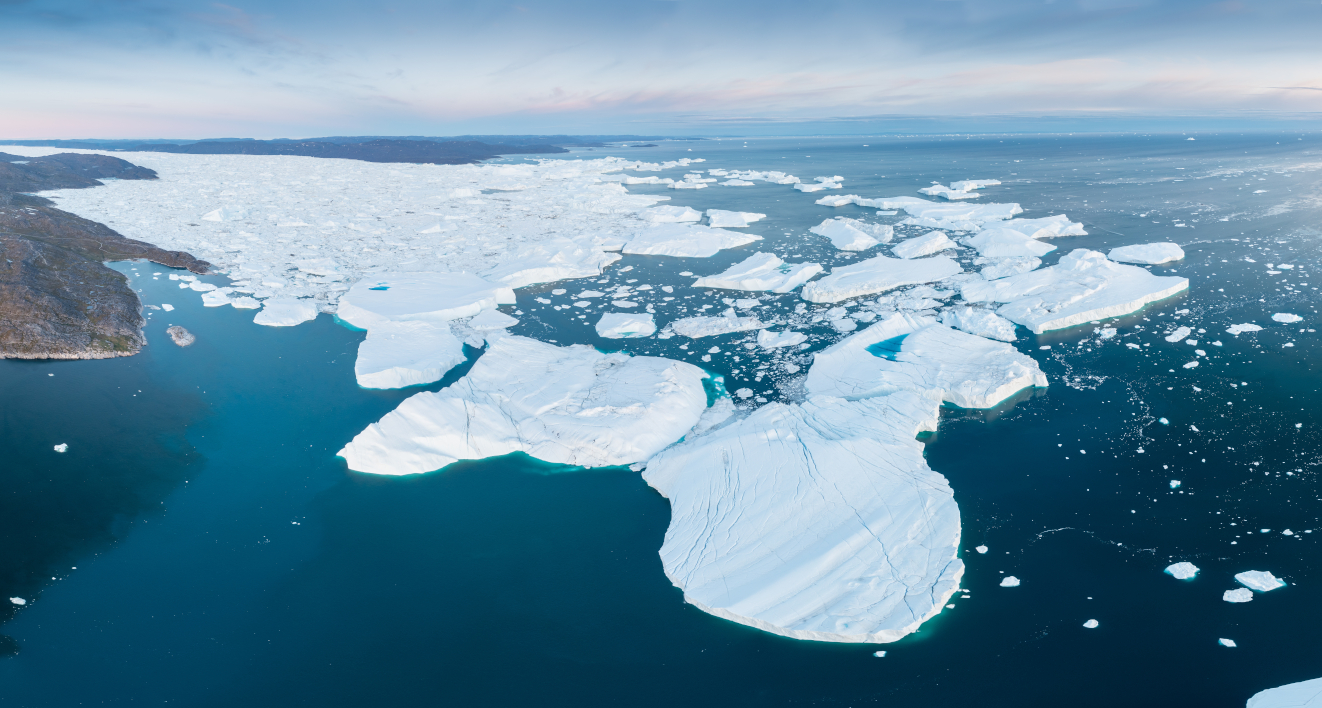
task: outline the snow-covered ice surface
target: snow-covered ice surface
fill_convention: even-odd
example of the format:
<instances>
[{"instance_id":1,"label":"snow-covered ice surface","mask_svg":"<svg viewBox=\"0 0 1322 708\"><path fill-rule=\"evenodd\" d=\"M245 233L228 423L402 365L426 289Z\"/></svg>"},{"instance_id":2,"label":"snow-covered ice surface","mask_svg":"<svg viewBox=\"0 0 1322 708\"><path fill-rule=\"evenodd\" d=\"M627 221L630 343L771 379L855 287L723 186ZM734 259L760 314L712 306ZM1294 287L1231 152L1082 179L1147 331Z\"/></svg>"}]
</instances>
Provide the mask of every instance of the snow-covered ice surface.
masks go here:
<instances>
[{"instance_id":1,"label":"snow-covered ice surface","mask_svg":"<svg viewBox=\"0 0 1322 708\"><path fill-rule=\"evenodd\" d=\"M962 239L962 243L975 249L983 256L989 258L1032 258L1042 256L1057 249L1055 245L1042 242L1014 229L1005 227L996 227L980 231L973 236Z\"/></svg>"},{"instance_id":2,"label":"snow-covered ice surface","mask_svg":"<svg viewBox=\"0 0 1322 708\"><path fill-rule=\"evenodd\" d=\"M1186 580L1194 578L1200 569L1190 562L1179 562L1170 565L1163 571L1179 580Z\"/></svg>"},{"instance_id":3,"label":"snow-covered ice surface","mask_svg":"<svg viewBox=\"0 0 1322 708\"><path fill-rule=\"evenodd\" d=\"M1235 580L1248 588L1261 592L1267 592L1284 586L1287 584L1276 577L1269 571L1243 571L1235 575Z\"/></svg>"},{"instance_id":4,"label":"snow-covered ice surface","mask_svg":"<svg viewBox=\"0 0 1322 708\"><path fill-rule=\"evenodd\" d=\"M715 209L709 209L706 213L708 220L708 225L715 228L741 228L766 218L766 214Z\"/></svg>"},{"instance_id":5,"label":"snow-covered ice surface","mask_svg":"<svg viewBox=\"0 0 1322 708\"><path fill-rule=\"evenodd\" d=\"M1002 587L1018 587L1021 583L1020 579L1014 576L1007 576L1002 579L999 585Z\"/></svg>"},{"instance_id":6,"label":"snow-covered ice surface","mask_svg":"<svg viewBox=\"0 0 1322 708\"><path fill-rule=\"evenodd\" d=\"M467 375L441 391L416 394L355 437L340 453L352 470L385 475L415 474L439 469L459 460L487 458L520 451L549 462L594 467L642 462L685 435L697 422L706 407L705 372L693 365L661 358L602 353L584 345L561 347L518 336L495 337Z\"/></svg>"},{"instance_id":7,"label":"snow-covered ice surface","mask_svg":"<svg viewBox=\"0 0 1322 708\"><path fill-rule=\"evenodd\" d=\"M720 250L742 246L760 240L760 236L705 226L673 223L675 224L659 224L639 230L628 241L622 251L627 254L658 255L698 258L714 256Z\"/></svg>"},{"instance_id":8,"label":"snow-covered ice surface","mask_svg":"<svg viewBox=\"0 0 1322 708\"><path fill-rule=\"evenodd\" d=\"M699 222L702 218L702 213L689 207L663 205L642 210L638 213L646 221L653 223Z\"/></svg>"},{"instance_id":9,"label":"snow-covered ice surface","mask_svg":"<svg viewBox=\"0 0 1322 708\"><path fill-rule=\"evenodd\" d=\"M1280 323L1291 324L1302 321L1304 317L1289 313L1276 313L1272 315L1272 320Z\"/></svg>"},{"instance_id":10,"label":"snow-covered ice surface","mask_svg":"<svg viewBox=\"0 0 1322 708\"><path fill-rule=\"evenodd\" d=\"M429 383L440 380L450 369L465 361L462 342L453 334L446 322L412 321L382 321L369 328L366 339L359 345L355 368L357 384L366 388L389 389Z\"/></svg>"},{"instance_id":11,"label":"snow-covered ice surface","mask_svg":"<svg viewBox=\"0 0 1322 708\"><path fill-rule=\"evenodd\" d=\"M421 321L446 322L475 315L503 304L515 303L514 289L468 273L414 272L410 273L382 273L355 283L341 299L337 317L353 326L370 330L373 325L388 321Z\"/></svg>"},{"instance_id":12,"label":"snow-covered ice surface","mask_svg":"<svg viewBox=\"0 0 1322 708\"><path fill-rule=\"evenodd\" d=\"M787 293L812 278L823 270L819 264L813 263L789 264L773 254L765 253L755 253L743 261L732 266L720 274L698 278L693 285L700 288L715 288L754 291L768 291L776 293Z\"/></svg>"},{"instance_id":13,"label":"snow-covered ice surface","mask_svg":"<svg viewBox=\"0 0 1322 708\"><path fill-rule=\"evenodd\" d=\"M660 553L666 574L684 592L686 601L713 615L784 636L822 641L883 643L897 641L937 613L959 586L964 567L957 554L960 532L959 512L945 479L926 465L916 435L937 425L937 402L912 394L900 394L853 402L817 396L801 404L769 404L744 417L659 453L647 466L643 478L671 502L671 521Z\"/></svg>"},{"instance_id":14,"label":"snow-covered ice surface","mask_svg":"<svg viewBox=\"0 0 1322 708\"><path fill-rule=\"evenodd\" d=\"M1119 262L1141 264L1162 264L1183 259L1186 255L1182 248L1176 244L1167 242L1139 244L1115 248L1109 251L1107 255L1109 259Z\"/></svg>"},{"instance_id":15,"label":"snow-covered ice surface","mask_svg":"<svg viewBox=\"0 0 1322 708\"><path fill-rule=\"evenodd\" d=\"M1187 278L1172 276L1155 276L1143 268L1115 263L1096 251L1077 249L1061 258L1057 265L1030 272L990 281L972 281L961 285L961 294L966 301L1006 303L997 309L998 314L1027 327L1036 333L1073 326L1094 320L1126 314L1187 289Z\"/></svg>"},{"instance_id":16,"label":"snow-covered ice surface","mask_svg":"<svg viewBox=\"0 0 1322 708\"><path fill-rule=\"evenodd\" d=\"M1231 603L1243 603L1253 601L1253 595L1252 591L1246 588L1237 588L1239 589L1227 590L1223 593L1223 601Z\"/></svg>"},{"instance_id":17,"label":"snow-covered ice surface","mask_svg":"<svg viewBox=\"0 0 1322 708\"><path fill-rule=\"evenodd\" d=\"M1016 341L1015 324L988 309L968 306L956 306L941 312L941 322L951 327L979 336L1007 342Z\"/></svg>"},{"instance_id":18,"label":"snow-covered ice surface","mask_svg":"<svg viewBox=\"0 0 1322 708\"><path fill-rule=\"evenodd\" d=\"M762 329L769 326L754 317L740 317L731 307L719 316L700 316L685 318L673 321L668 328L675 333L685 337L696 338L750 330Z\"/></svg>"},{"instance_id":19,"label":"snow-covered ice surface","mask_svg":"<svg viewBox=\"0 0 1322 708\"><path fill-rule=\"evenodd\" d=\"M956 243L948 238L944 232L934 231L924 235L903 241L892 248L893 255L905 259L919 258L959 247Z\"/></svg>"},{"instance_id":20,"label":"snow-covered ice surface","mask_svg":"<svg viewBox=\"0 0 1322 708\"><path fill-rule=\"evenodd\" d=\"M1322 678L1318 678L1285 685L1269 689L1256 693L1247 701L1246 708L1322 708Z\"/></svg>"},{"instance_id":21,"label":"snow-covered ice surface","mask_svg":"<svg viewBox=\"0 0 1322 708\"><path fill-rule=\"evenodd\" d=\"M267 326L294 326L315 319L318 314L317 303L311 299L305 299L276 297L263 301L263 308L255 315L254 323Z\"/></svg>"},{"instance_id":22,"label":"snow-covered ice surface","mask_svg":"<svg viewBox=\"0 0 1322 708\"><path fill-rule=\"evenodd\" d=\"M904 391L912 392L964 408L991 408L1020 390L1031 387L1047 387L1048 381L1034 360L1006 344L963 332L919 318L898 313L824 350L817 355L804 384L809 394L831 396L853 400Z\"/></svg>"},{"instance_id":23,"label":"snow-covered ice surface","mask_svg":"<svg viewBox=\"0 0 1322 708\"><path fill-rule=\"evenodd\" d=\"M657 328L651 314L615 313L604 313L594 327L600 336L612 339L646 337L655 333Z\"/></svg>"},{"instance_id":24,"label":"snow-covered ice surface","mask_svg":"<svg viewBox=\"0 0 1322 708\"><path fill-rule=\"evenodd\" d=\"M810 232L828 238L836 249L847 251L864 251L883 243L889 243L893 237L893 227L889 225L868 224L859 220L844 218L836 218L826 220L810 229Z\"/></svg>"},{"instance_id":25,"label":"snow-covered ice surface","mask_svg":"<svg viewBox=\"0 0 1322 708\"><path fill-rule=\"evenodd\" d=\"M939 281L962 272L961 266L953 259L942 256L911 260L878 256L850 265L833 268L829 275L805 285L801 292L803 299L815 303L830 303L891 290L902 286Z\"/></svg>"}]
</instances>

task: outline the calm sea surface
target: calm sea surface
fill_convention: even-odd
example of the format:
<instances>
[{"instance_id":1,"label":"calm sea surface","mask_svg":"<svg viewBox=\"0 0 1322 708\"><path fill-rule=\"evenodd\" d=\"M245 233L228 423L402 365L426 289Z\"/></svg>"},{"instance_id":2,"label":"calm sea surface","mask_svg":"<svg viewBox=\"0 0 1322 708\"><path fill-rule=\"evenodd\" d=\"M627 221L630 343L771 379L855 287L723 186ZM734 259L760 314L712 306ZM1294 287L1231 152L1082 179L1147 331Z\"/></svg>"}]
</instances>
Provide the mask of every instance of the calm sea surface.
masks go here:
<instances>
[{"instance_id":1,"label":"calm sea surface","mask_svg":"<svg viewBox=\"0 0 1322 708\"><path fill-rule=\"evenodd\" d=\"M701 168L784 170L804 178L841 174L847 194L905 196L934 181L1000 178L981 201L1019 202L1029 218L1064 212L1091 234L1058 239L1047 264L1070 250L1172 240L1185 247L1187 259L1152 271L1189 277L1190 292L1109 322L1118 335L1101 340L1094 324L1034 337L1021 327L1017 348L1038 360L1052 383L991 411L946 410L926 449L930 465L949 479L961 509L968 595L900 643L881 646L796 642L721 620L689 607L665 577L657 554L669 519L668 503L628 469L581 470L516 456L461 464L423 476L384 478L350 473L334 453L355 434L419 390L437 390L465 373L421 389L373 392L355 386L352 363L362 335L325 318L290 329L255 326L250 311L207 307L149 263L119 263L147 303L175 305L150 317L148 347L135 358L85 362L0 362L0 594L29 600L0 610L5 644L20 652L0 662L0 706L153 705L216 706L656 705L991 706L1241 705L1259 689L1322 676L1322 511L1318 292L1322 205L1322 136L1296 135L1043 136L736 140L577 152L652 160L705 157ZM627 256L608 277L686 289L681 270L712 274L760 249L838 265L848 261L806 230L831 215L897 222L857 207L830 209L784 185L685 191L635 185L630 191L670 196L673 204L768 213L750 229L767 240L705 260ZM594 286L581 280L519 290L520 334L615 349L572 310L554 311L532 299ZM698 362L709 343L730 349L740 332L679 350L682 339L628 343L632 350L691 360L773 400L785 394L726 354ZM1241 605L1221 601L1236 572L1269 570L1291 584ZM1177 582L1161 570L1183 559L1202 568L1196 581ZM176 348L163 331L180 323L198 335L194 347ZM1190 326L1196 346L1164 339L1176 325ZM1231 336L1227 325L1256 322L1264 331ZM1269 319L1279 311L1305 318L1288 326ZM787 312L798 302L792 294L771 303ZM998 587L1009 573L1023 580L1018 588Z\"/></svg>"}]
</instances>

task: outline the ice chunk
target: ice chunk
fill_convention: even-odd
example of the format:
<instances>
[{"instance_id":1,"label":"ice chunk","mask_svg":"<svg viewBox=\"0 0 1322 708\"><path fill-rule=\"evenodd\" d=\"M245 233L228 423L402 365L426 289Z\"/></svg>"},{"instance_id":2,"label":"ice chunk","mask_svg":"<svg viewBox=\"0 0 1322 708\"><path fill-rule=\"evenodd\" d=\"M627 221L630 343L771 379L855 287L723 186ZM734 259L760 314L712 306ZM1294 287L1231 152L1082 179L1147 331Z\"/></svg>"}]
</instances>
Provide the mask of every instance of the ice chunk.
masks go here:
<instances>
[{"instance_id":1,"label":"ice chunk","mask_svg":"<svg viewBox=\"0 0 1322 708\"><path fill-rule=\"evenodd\" d=\"M997 310L998 314L1027 327L1036 334L1132 312L1147 304L1187 289L1188 279L1180 277L1158 277L1142 268L1114 263L1097 251L1077 249L1061 258L1056 266L995 280L966 282L961 287L961 295L968 302L999 302L1005 304Z\"/></svg>"},{"instance_id":2,"label":"ice chunk","mask_svg":"<svg viewBox=\"0 0 1322 708\"><path fill-rule=\"evenodd\" d=\"M744 290L749 291L768 291L778 293L787 293L805 282L823 270L819 264L813 263L788 264L773 254L763 253L756 253L743 261L732 266L722 273L714 276L700 277L694 282L694 287Z\"/></svg>"},{"instance_id":3,"label":"ice chunk","mask_svg":"<svg viewBox=\"0 0 1322 708\"><path fill-rule=\"evenodd\" d=\"M10 597L9 600L13 605L22 606L26 605L27 601L23 598L19 597Z\"/></svg>"},{"instance_id":4,"label":"ice chunk","mask_svg":"<svg viewBox=\"0 0 1322 708\"><path fill-rule=\"evenodd\" d=\"M1232 325L1225 331L1228 333L1236 336L1241 333L1260 331L1263 327L1250 323Z\"/></svg>"},{"instance_id":5,"label":"ice chunk","mask_svg":"<svg viewBox=\"0 0 1322 708\"><path fill-rule=\"evenodd\" d=\"M826 182L802 183L794 184L794 188L800 191L810 193L830 189L839 189L842 185L837 182Z\"/></svg>"},{"instance_id":6,"label":"ice chunk","mask_svg":"<svg viewBox=\"0 0 1322 708\"><path fill-rule=\"evenodd\" d=\"M1091 629L1099 626L1099 622L1095 619L1090 619L1083 624L1083 627Z\"/></svg>"},{"instance_id":7,"label":"ice chunk","mask_svg":"<svg viewBox=\"0 0 1322 708\"><path fill-rule=\"evenodd\" d=\"M520 323L518 319L493 309L483 311L467 322L468 327L479 332L510 328Z\"/></svg>"},{"instance_id":8,"label":"ice chunk","mask_svg":"<svg viewBox=\"0 0 1322 708\"><path fill-rule=\"evenodd\" d=\"M171 304L164 303L160 306L162 310L167 312L172 311L175 309Z\"/></svg>"},{"instance_id":9,"label":"ice chunk","mask_svg":"<svg viewBox=\"0 0 1322 708\"><path fill-rule=\"evenodd\" d=\"M1067 216L1063 214L1035 219L1013 219L1000 224L1005 228L1012 229L1035 239L1082 235L1088 235L1081 223L1071 222Z\"/></svg>"},{"instance_id":10,"label":"ice chunk","mask_svg":"<svg viewBox=\"0 0 1322 708\"><path fill-rule=\"evenodd\" d=\"M645 209L639 212L639 216L646 221L653 223L697 222L701 220L702 213L690 207L664 205Z\"/></svg>"},{"instance_id":11,"label":"ice chunk","mask_svg":"<svg viewBox=\"0 0 1322 708\"><path fill-rule=\"evenodd\" d=\"M549 462L588 466L623 465L644 461L685 435L699 419L706 405L702 370L686 363L653 357L632 357L622 353L605 354L585 345L560 347L517 336L496 337L466 376L441 391L416 394L354 438L340 453L353 471L392 475L429 472L461 459L480 459L520 451Z\"/></svg>"},{"instance_id":12,"label":"ice chunk","mask_svg":"<svg viewBox=\"0 0 1322 708\"><path fill-rule=\"evenodd\" d=\"M219 208L208 213L201 217L201 220L215 222L227 222L245 220L248 216L247 210L240 207L228 206Z\"/></svg>"},{"instance_id":13,"label":"ice chunk","mask_svg":"<svg viewBox=\"0 0 1322 708\"><path fill-rule=\"evenodd\" d=\"M1223 601L1233 603L1243 603L1253 601L1253 595L1252 591L1246 588L1238 588L1240 589L1228 590L1223 593Z\"/></svg>"},{"instance_id":14,"label":"ice chunk","mask_svg":"<svg viewBox=\"0 0 1322 708\"><path fill-rule=\"evenodd\" d=\"M930 319L897 313L818 353L805 381L805 389L811 395L833 396L852 400L909 391L964 408L991 408L1020 390L1030 387L1046 387L1049 383L1035 361L1009 345L930 323Z\"/></svg>"},{"instance_id":15,"label":"ice chunk","mask_svg":"<svg viewBox=\"0 0 1322 708\"><path fill-rule=\"evenodd\" d=\"M985 280L993 280L1032 271L1041 266L1041 259L1030 256L1021 256L1008 258L992 258L980 257L975 260L975 264L984 266L979 273Z\"/></svg>"},{"instance_id":16,"label":"ice chunk","mask_svg":"<svg viewBox=\"0 0 1322 708\"><path fill-rule=\"evenodd\" d=\"M330 258L318 258L314 259L306 259L295 261L295 265L300 271L314 275L325 276L332 276L338 274L340 266L337 262Z\"/></svg>"},{"instance_id":17,"label":"ice chunk","mask_svg":"<svg viewBox=\"0 0 1322 708\"><path fill-rule=\"evenodd\" d=\"M1177 562L1167 567L1164 572L1180 580L1186 580L1194 578L1199 571L1199 568L1190 562Z\"/></svg>"},{"instance_id":18,"label":"ice chunk","mask_svg":"<svg viewBox=\"0 0 1322 708\"><path fill-rule=\"evenodd\" d=\"M681 257L709 257L724 249L733 248L762 240L760 236L697 225L677 224L658 224L641 230L627 243L623 250L625 254L663 255Z\"/></svg>"},{"instance_id":19,"label":"ice chunk","mask_svg":"<svg viewBox=\"0 0 1322 708\"><path fill-rule=\"evenodd\" d=\"M1108 258L1118 262L1144 264L1160 264L1184 259L1184 252L1177 244L1166 242L1154 243L1125 246L1112 249L1108 254Z\"/></svg>"},{"instance_id":20,"label":"ice chunk","mask_svg":"<svg viewBox=\"0 0 1322 708\"><path fill-rule=\"evenodd\" d=\"M787 330L780 332L772 332L768 330L763 330L758 332L757 341L758 346L766 349L770 349L801 344L807 340L807 335L800 332L796 332Z\"/></svg>"},{"instance_id":21,"label":"ice chunk","mask_svg":"<svg viewBox=\"0 0 1322 708\"><path fill-rule=\"evenodd\" d=\"M1180 326L1165 337L1165 341L1173 343L1185 339L1192 331L1192 329L1186 326Z\"/></svg>"},{"instance_id":22,"label":"ice chunk","mask_svg":"<svg viewBox=\"0 0 1322 708\"><path fill-rule=\"evenodd\" d=\"M1265 571L1247 571L1235 574L1235 579L1240 583L1248 588L1261 592L1267 592L1285 586L1285 582L1275 577L1271 572Z\"/></svg>"},{"instance_id":23,"label":"ice chunk","mask_svg":"<svg viewBox=\"0 0 1322 708\"><path fill-rule=\"evenodd\" d=\"M919 189L918 192L931 196L938 196L948 200L956 200L977 198L983 195L973 191L948 187L938 184L934 184L931 186Z\"/></svg>"},{"instance_id":24,"label":"ice chunk","mask_svg":"<svg viewBox=\"0 0 1322 708\"><path fill-rule=\"evenodd\" d=\"M1280 323L1292 324L1303 320L1303 317L1294 314L1286 313L1276 313L1271 316L1273 320Z\"/></svg>"},{"instance_id":25,"label":"ice chunk","mask_svg":"<svg viewBox=\"0 0 1322 708\"><path fill-rule=\"evenodd\" d=\"M178 325L174 325L167 328L166 332L174 343L181 347L187 347L196 342L196 337L184 327Z\"/></svg>"},{"instance_id":26,"label":"ice chunk","mask_svg":"<svg viewBox=\"0 0 1322 708\"><path fill-rule=\"evenodd\" d=\"M218 307L232 304L231 300L228 293L229 289L225 288L203 293L202 298L203 305L206 307Z\"/></svg>"},{"instance_id":27,"label":"ice chunk","mask_svg":"<svg viewBox=\"0 0 1322 708\"><path fill-rule=\"evenodd\" d=\"M423 321L444 322L475 315L503 304L514 304L516 300L512 288L469 273L423 273L378 274L358 282L340 298L338 317L353 326L366 329L385 321Z\"/></svg>"},{"instance_id":28,"label":"ice chunk","mask_svg":"<svg viewBox=\"0 0 1322 708\"><path fill-rule=\"evenodd\" d=\"M925 235L907 240L900 243L892 248L892 254L900 258L909 259L931 255L949 249L957 248L957 244L949 239L942 231L933 231Z\"/></svg>"},{"instance_id":29,"label":"ice chunk","mask_svg":"<svg viewBox=\"0 0 1322 708\"><path fill-rule=\"evenodd\" d=\"M255 324L269 326L293 326L315 319L318 313L316 303L309 299L287 298L272 298L264 301L262 310L258 312L254 319Z\"/></svg>"},{"instance_id":30,"label":"ice chunk","mask_svg":"<svg viewBox=\"0 0 1322 708\"><path fill-rule=\"evenodd\" d=\"M956 306L941 313L941 323L975 335L1007 342L1016 341L1015 324L987 309L964 306Z\"/></svg>"},{"instance_id":31,"label":"ice chunk","mask_svg":"<svg viewBox=\"0 0 1322 708\"><path fill-rule=\"evenodd\" d=\"M982 230L973 236L962 239L964 244L974 248L984 257L993 258L1023 258L1038 257L1057 249L1054 245L1048 244L1032 238L1014 229L1001 227Z\"/></svg>"},{"instance_id":32,"label":"ice chunk","mask_svg":"<svg viewBox=\"0 0 1322 708\"><path fill-rule=\"evenodd\" d=\"M989 179L991 180L963 180L950 183L950 189L960 191L967 191L980 189L989 186L994 186L1002 184L999 180Z\"/></svg>"},{"instance_id":33,"label":"ice chunk","mask_svg":"<svg viewBox=\"0 0 1322 708\"><path fill-rule=\"evenodd\" d=\"M827 237L836 249L848 251L864 251L882 243L889 243L893 237L893 226L869 224L855 219L842 218L840 219L829 219L810 229L811 233Z\"/></svg>"},{"instance_id":34,"label":"ice chunk","mask_svg":"<svg viewBox=\"0 0 1322 708\"><path fill-rule=\"evenodd\" d=\"M715 209L710 209L706 212L708 219L709 226L716 228L736 228L745 227L754 222L764 219L767 215L758 213L731 211Z\"/></svg>"},{"instance_id":35,"label":"ice chunk","mask_svg":"<svg viewBox=\"0 0 1322 708\"><path fill-rule=\"evenodd\" d=\"M619 254L602 252L604 250L618 250L622 244L617 242L609 244L601 243L590 246L565 238L559 238L537 243L525 244L509 251L504 245L496 246L494 250L504 256L502 263L481 272L482 276L491 281L501 283L511 288L519 288L535 284L552 282L567 279L597 276L608 266L622 258Z\"/></svg>"},{"instance_id":36,"label":"ice chunk","mask_svg":"<svg viewBox=\"0 0 1322 708\"><path fill-rule=\"evenodd\" d=\"M937 426L937 403L905 393L857 402L815 397L800 405L768 404L740 420L667 449L650 461L643 478L671 502L671 519L660 554L667 577L684 592L686 601L712 615L783 636L820 641L885 643L899 640L937 613L958 588L964 568L957 555L960 534L959 513L946 479L926 466L916 434Z\"/></svg>"},{"instance_id":37,"label":"ice chunk","mask_svg":"<svg viewBox=\"0 0 1322 708\"><path fill-rule=\"evenodd\" d=\"M677 320L671 323L670 328L675 334L692 338L696 338L749 330L762 329L768 326L760 321L755 317L738 317L733 308L729 308L720 316L715 317L707 316L698 316Z\"/></svg>"},{"instance_id":38,"label":"ice chunk","mask_svg":"<svg viewBox=\"0 0 1322 708\"><path fill-rule=\"evenodd\" d=\"M1322 678L1284 685L1259 692L1249 698L1246 704L1246 708L1322 708ZM1223 644L1231 640L1221 640ZM1227 646L1234 646L1233 641Z\"/></svg>"},{"instance_id":39,"label":"ice chunk","mask_svg":"<svg viewBox=\"0 0 1322 708\"><path fill-rule=\"evenodd\" d=\"M53 448L55 452L62 453L66 452L68 448L68 443L62 443L54 446Z\"/></svg>"},{"instance_id":40,"label":"ice chunk","mask_svg":"<svg viewBox=\"0 0 1322 708\"><path fill-rule=\"evenodd\" d=\"M635 314L625 313L607 313L602 315L595 328L599 336L612 339L647 337L655 333L657 329L652 314L644 313Z\"/></svg>"},{"instance_id":41,"label":"ice chunk","mask_svg":"<svg viewBox=\"0 0 1322 708\"><path fill-rule=\"evenodd\" d=\"M1021 583L1020 579L1014 576L1007 576L1001 580L1000 585L1002 587L1018 587Z\"/></svg>"},{"instance_id":42,"label":"ice chunk","mask_svg":"<svg viewBox=\"0 0 1322 708\"><path fill-rule=\"evenodd\" d=\"M1217 642L1224 647L1233 648L1237 646L1233 640L1225 638L1220 638Z\"/></svg>"},{"instance_id":43,"label":"ice chunk","mask_svg":"<svg viewBox=\"0 0 1322 708\"><path fill-rule=\"evenodd\" d=\"M443 321L406 320L377 322L368 331L367 338L359 345L355 367L356 382L364 388L381 389L399 388L439 381L450 369L465 361L462 343Z\"/></svg>"},{"instance_id":44,"label":"ice chunk","mask_svg":"<svg viewBox=\"0 0 1322 708\"><path fill-rule=\"evenodd\" d=\"M980 545L974 548L980 554L985 554L989 550L987 546L983 545Z\"/></svg>"},{"instance_id":45,"label":"ice chunk","mask_svg":"<svg viewBox=\"0 0 1322 708\"><path fill-rule=\"evenodd\" d=\"M847 266L834 268L829 275L804 286L800 294L804 300L817 303L828 303L890 290L904 285L919 284L937 281L962 272L960 265L951 258L941 256L912 260L898 259L879 256Z\"/></svg>"}]
</instances>

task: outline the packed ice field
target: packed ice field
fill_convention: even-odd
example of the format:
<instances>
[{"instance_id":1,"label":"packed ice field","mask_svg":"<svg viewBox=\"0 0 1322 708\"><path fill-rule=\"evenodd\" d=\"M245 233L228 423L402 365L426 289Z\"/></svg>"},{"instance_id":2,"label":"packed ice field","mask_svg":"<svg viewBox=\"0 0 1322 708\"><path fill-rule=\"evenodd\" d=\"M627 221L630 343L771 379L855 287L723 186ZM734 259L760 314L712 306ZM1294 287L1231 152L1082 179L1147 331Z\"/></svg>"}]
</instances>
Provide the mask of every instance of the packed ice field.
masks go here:
<instances>
[{"instance_id":1,"label":"packed ice field","mask_svg":"<svg viewBox=\"0 0 1322 708\"><path fill-rule=\"evenodd\" d=\"M290 157L115 153L160 173L159 181L115 181L102 188L48 193L59 207L160 247L187 251L212 263L227 285L140 264L133 277L178 279L182 296L199 296L207 306L253 309L257 325L296 326L325 312L366 333L354 368L360 386L398 388L434 382L481 350L468 374L440 391L419 393L348 442L340 453L353 471L393 475L429 472L458 461L523 452L546 461L587 467L629 465L671 502L672 518L661 552L665 571L692 604L714 615L784 636L835 642L892 642L916 630L961 592L960 513L945 478L927 466L917 434L936 429L940 405L991 409L1025 389L1049 385L1037 361L1015 347L1019 327L1037 333L1087 325L1077 346L1183 347L1186 370L1215 360L1221 340L1271 327L1301 327L1302 316L1286 312L1261 325L1244 321L1123 333L1104 322L1187 290L1186 277L1157 274L1186 256L1175 243L1157 242L1097 251L1069 248L1069 238L1087 233L1065 214L1026 215L1018 203L995 203L996 180L967 180L923 188L915 195L859 196L838 176L804 176L707 165L701 158L650 164L613 158L464 166L400 165ZM873 218L834 217L771 246L748 225L775 222L776 214L667 205L665 195L630 193L632 184L686 190L780 189L786 202L876 209ZM1281 585L1268 571L1245 571L1224 599L1241 603ZM1198 569L1183 561L1166 570L1177 579L1191 579ZM1264 264L1270 274L1290 273L1290 264ZM3 148L15 154L50 154L48 149ZM1056 264L1042 267L1042 255L1065 251Z\"/></svg>"}]
</instances>

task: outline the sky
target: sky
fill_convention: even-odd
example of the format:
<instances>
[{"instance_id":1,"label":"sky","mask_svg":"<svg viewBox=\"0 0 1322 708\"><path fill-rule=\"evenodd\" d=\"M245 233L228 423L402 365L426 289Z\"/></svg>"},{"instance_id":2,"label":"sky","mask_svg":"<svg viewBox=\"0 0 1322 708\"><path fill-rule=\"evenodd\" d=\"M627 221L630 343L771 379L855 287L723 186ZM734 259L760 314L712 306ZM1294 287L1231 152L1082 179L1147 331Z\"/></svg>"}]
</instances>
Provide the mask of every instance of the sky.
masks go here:
<instances>
[{"instance_id":1,"label":"sky","mask_svg":"<svg viewBox=\"0 0 1322 708\"><path fill-rule=\"evenodd\" d=\"M0 0L0 139L500 134L766 135L1055 128L1065 129L1284 124L1322 129L1322 0L924 0L855 2L839 0L586 0L581 2L440 0L201 2L190 0Z\"/></svg>"}]
</instances>

